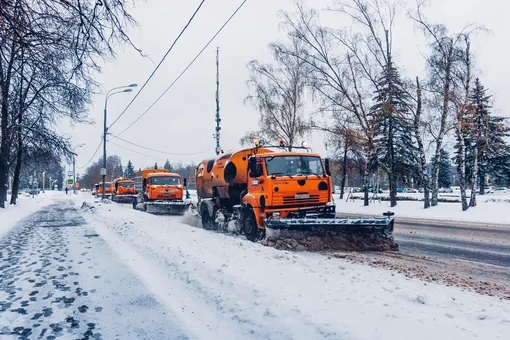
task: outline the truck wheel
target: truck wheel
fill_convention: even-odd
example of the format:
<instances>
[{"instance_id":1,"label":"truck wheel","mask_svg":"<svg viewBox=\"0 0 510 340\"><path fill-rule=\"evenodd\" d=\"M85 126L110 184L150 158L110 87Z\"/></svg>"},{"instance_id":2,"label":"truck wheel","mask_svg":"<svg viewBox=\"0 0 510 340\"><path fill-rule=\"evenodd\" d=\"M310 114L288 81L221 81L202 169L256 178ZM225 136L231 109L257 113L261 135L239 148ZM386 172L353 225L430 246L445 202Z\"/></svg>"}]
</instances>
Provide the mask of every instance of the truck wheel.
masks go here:
<instances>
[{"instance_id":1,"label":"truck wheel","mask_svg":"<svg viewBox=\"0 0 510 340\"><path fill-rule=\"evenodd\" d=\"M143 211L146 212L147 212L147 205L145 202L143 205Z\"/></svg>"},{"instance_id":2,"label":"truck wheel","mask_svg":"<svg viewBox=\"0 0 510 340\"><path fill-rule=\"evenodd\" d=\"M137 198L135 197L133 197L132 202L133 209L136 210L137 202Z\"/></svg>"},{"instance_id":3,"label":"truck wheel","mask_svg":"<svg viewBox=\"0 0 510 340\"><path fill-rule=\"evenodd\" d=\"M258 228L253 210L249 208L244 215L243 224L243 231L246 236L247 239L251 241L256 241L258 236Z\"/></svg>"},{"instance_id":4,"label":"truck wheel","mask_svg":"<svg viewBox=\"0 0 510 340\"><path fill-rule=\"evenodd\" d=\"M201 205L200 203L200 215L202 220L202 224L204 229L209 230L214 229L214 221L212 217L210 215L209 209L206 203L202 203Z\"/></svg>"}]
</instances>

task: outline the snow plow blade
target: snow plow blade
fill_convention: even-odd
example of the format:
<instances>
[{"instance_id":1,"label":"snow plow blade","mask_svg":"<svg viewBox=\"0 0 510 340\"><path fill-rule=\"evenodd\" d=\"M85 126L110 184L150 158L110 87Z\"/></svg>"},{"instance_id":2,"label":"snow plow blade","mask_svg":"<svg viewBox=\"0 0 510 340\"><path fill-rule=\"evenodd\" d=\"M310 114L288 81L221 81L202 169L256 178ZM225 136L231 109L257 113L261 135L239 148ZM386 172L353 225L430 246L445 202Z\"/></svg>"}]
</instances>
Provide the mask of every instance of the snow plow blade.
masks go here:
<instances>
[{"instance_id":1,"label":"snow plow blade","mask_svg":"<svg viewBox=\"0 0 510 340\"><path fill-rule=\"evenodd\" d=\"M130 203L132 202L134 197L136 197L136 195L115 195L112 199L114 202L119 203Z\"/></svg>"},{"instance_id":2,"label":"snow plow blade","mask_svg":"<svg viewBox=\"0 0 510 340\"><path fill-rule=\"evenodd\" d=\"M159 215L184 215L189 208L190 204L189 202L175 201L170 202L149 202L145 203L145 211L152 214Z\"/></svg>"},{"instance_id":3,"label":"snow plow blade","mask_svg":"<svg viewBox=\"0 0 510 340\"><path fill-rule=\"evenodd\" d=\"M372 218L368 219L356 218L283 218L281 219L270 219L266 220L266 233L265 244L271 246L281 249L302 250L316 251L325 250L358 251L394 251L398 250L398 246L394 241L393 237L394 219L390 218Z\"/></svg>"}]
</instances>

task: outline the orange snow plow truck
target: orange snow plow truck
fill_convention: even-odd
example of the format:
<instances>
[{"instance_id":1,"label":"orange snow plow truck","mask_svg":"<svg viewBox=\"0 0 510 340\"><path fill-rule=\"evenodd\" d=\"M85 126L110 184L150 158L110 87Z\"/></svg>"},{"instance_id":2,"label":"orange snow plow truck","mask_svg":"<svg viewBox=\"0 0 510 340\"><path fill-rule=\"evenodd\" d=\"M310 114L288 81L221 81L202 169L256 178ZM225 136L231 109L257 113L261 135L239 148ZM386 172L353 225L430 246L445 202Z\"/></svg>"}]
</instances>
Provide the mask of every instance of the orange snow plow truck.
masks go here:
<instances>
[{"instance_id":1,"label":"orange snow plow truck","mask_svg":"<svg viewBox=\"0 0 510 340\"><path fill-rule=\"evenodd\" d=\"M184 194L184 188L186 185L186 179L183 184L180 175L172 173L168 170L162 169L152 169L135 172L135 188L137 195L133 200L133 208L145 211L149 213L158 214L183 215L190 205L190 203L183 200Z\"/></svg>"},{"instance_id":2,"label":"orange snow plow truck","mask_svg":"<svg viewBox=\"0 0 510 340\"><path fill-rule=\"evenodd\" d=\"M112 183L112 201L119 203L131 203L134 197L136 197L136 193L135 188L134 181L128 178L123 178L122 177L115 179Z\"/></svg>"},{"instance_id":3,"label":"orange snow plow truck","mask_svg":"<svg viewBox=\"0 0 510 340\"><path fill-rule=\"evenodd\" d=\"M204 229L223 229L245 234L248 239L254 241L263 239L265 244L279 248L294 249L301 245L301 250L398 250L393 238L394 219L389 216L381 218L337 218L332 193L332 182L329 171L329 162L305 147L292 147L292 152L288 152L283 142L276 146L265 146L263 141L259 141L254 148L246 149L230 154L226 154L216 159L202 161L196 171L197 194L199 202L197 207Z\"/></svg>"},{"instance_id":4,"label":"orange snow plow truck","mask_svg":"<svg viewBox=\"0 0 510 340\"><path fill-rule=\"evenodd\" d=\"M95 185L96 198L97 197L102 197L103 189L103 184L104 183L100 182ZM112 182L105 182L105 197L110 197L112 194Z\"/></svg>"}]
</instances>

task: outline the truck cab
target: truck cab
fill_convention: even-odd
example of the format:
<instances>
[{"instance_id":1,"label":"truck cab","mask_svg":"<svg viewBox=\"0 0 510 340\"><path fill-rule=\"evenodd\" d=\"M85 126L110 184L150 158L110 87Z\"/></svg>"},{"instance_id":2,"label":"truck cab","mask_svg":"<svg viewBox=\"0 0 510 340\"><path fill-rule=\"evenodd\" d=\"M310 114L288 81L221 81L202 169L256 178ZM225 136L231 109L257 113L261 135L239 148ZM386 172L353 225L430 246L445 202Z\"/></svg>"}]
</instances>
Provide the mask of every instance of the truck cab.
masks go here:
<instances>
[{"instance_id":1,"label":"truck cab","mask_svg":"<svg viewBox=\"0 0 510 340\"><path fill-rule=\"evenodd\" d=\"M111 196L112 192L112 182L105 182L105 195L107 196ZM97 184L96 183L96 188L97 196L102 196L103 192L103 183L101 182Z\"/></svg>"},{"instance_id":2,"label":"truck cab","mask_svg":"<svg viewBox=\"0 0 510 340\"><path fill-rule=\"evenodd\" d=\"M180 175L172 173L164 173L160 172L158 173L149 173L143 180L144 196L147 201L155 200L182 200L184 196L183 184Z\"/></svg>"},{"instance_id":3,"label":"truck cab","mask_svg":"<svg viewBox=\"0 0 510 340\"><path fill-rule=\"evenodd\" d=\"M266 219L313 216L324 217L335 217L335 207L332 201L332 183L329 173L329 164L325 164L318 154L299 152L277 152L275 153L257 154L248 158L248 184L246 193L242 196L242 206L252 211L257 227L263 226Z\"/></svg>"},{"instance_id":4,"label":"truck cab","mask_svg":"<svg viewBox=\"0 0 510 340\"><path fill-rule=\"evenodd\" d=\"M135 188L134 181L130 179L126 178L118 178L120 179L116 179L113 183L113 191L114 195L133 195L136 193Z\"/></svg>"}]
</instances>

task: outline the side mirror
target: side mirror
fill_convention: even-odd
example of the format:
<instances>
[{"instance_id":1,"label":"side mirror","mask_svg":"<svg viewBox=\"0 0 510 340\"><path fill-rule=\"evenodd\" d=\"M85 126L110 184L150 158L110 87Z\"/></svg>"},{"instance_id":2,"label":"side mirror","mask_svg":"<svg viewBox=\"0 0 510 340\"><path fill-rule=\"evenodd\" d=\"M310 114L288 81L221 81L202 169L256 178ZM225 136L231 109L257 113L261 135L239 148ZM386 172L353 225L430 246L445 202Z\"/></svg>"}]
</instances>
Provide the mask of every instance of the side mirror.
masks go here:
<instances>
[{"instance_id":1,"label":"side mirror","mask_svg":"<svg viewBox=\"0 0 510 340\"><path fill-rule=\"evenodd\" d=\"M330 162L328 158L327 157L324 161L326 174L329 176L331 176L330 169Z\"/></svg>"},{"instance_id":2,"label":"side mirror","mask_svg":"<svg viewBox=\"0 0 510 340\"><path fill-rule=\"evenodd\" d=\"M183 186L186 187L187 185L187 180L185 177L183 180Z\"/></svg>"}]
</instances>

